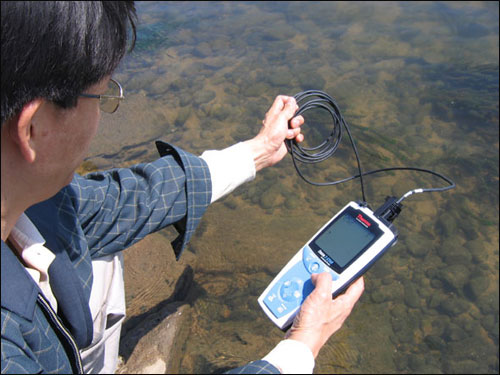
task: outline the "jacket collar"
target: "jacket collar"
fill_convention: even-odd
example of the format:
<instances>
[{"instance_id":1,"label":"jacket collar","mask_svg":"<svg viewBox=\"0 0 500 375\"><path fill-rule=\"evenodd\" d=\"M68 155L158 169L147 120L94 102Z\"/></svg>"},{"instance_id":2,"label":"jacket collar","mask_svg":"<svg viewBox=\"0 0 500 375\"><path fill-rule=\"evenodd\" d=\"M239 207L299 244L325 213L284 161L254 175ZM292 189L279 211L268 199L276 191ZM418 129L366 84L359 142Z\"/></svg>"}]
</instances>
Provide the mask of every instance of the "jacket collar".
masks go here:
<instances>
[{"instance_id":1,"label":"jacket collar","mask_svg":"<svg viewBox=\"0 0 500 375\"><path fill-rule=\"evenodd\" d=\"M2 307L12 312L17 314L26 319L32 321L38 293L41 291L20 262L14 253L15 250L10 248L4 241L1 241L1 303Z\"/></svg>"},{"instance_id":2,"label":"jacket collar","mask_svg":"<svg viewBox=\"0 0 500 375\"><path fill-rule=\"evenodd\" d=\"M93 322L89 305L89 300L86 296L81 282L77 274L77 271L65 249L71 244L63 242L66 240L70 241L70 237L66 238L59 236L60 233L61 219L58 213L58 200L61 197L57 195L55 197L31 207L26 212L28 217L40 233L46 242L46 247L50 249L56 256L48 270L51 289L58 302L58 309L57 314L72 334L80 348L84 348L90 345L93 337Z\"/></svg>"}]
</instances>

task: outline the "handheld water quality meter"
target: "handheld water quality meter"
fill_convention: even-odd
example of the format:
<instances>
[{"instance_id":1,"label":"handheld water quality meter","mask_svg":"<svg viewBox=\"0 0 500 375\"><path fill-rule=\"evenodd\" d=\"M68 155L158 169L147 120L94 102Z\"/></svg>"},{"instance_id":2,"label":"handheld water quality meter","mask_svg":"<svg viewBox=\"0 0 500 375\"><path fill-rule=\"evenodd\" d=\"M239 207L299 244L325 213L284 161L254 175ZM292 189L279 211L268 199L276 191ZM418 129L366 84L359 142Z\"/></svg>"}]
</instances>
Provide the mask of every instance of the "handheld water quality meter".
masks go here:
<instances>
[{"instance_id":1,"label":"handheld water quality meter","mask_svg":"<svg viewBox=\"0 0 500 375\"><path fill-rule=\"evenodd\" d=\"M335 297L343 292L354 281L364 273L389 248L397 242L398 233L394 226L382 217L378 217L374 212L367 207L355 202L350 202L318 231L294 256L269 285L259 298L258 302L268 317L281 329L285 329L290 325L304 300L312 291L314 287L310 279L312 273L329 272L332 277L332 296Z\"/></svg>"},{"instance_id":2,"label":"handheld water quality meter","mask_svg":"<svg viewBox=\"0 0 500 375\"><path fill-rule=\"evenodd\" d=\"M332 118L334 126L326 140L317 147L308 148L302 147L293 140L286 140L286 145L296 170L300 177L310 184L322 186L339 184L356 178L360 179L363 202L350 202L321 228L292 258L267 287L258 299L258 303L269 318L284 331L290 326L304 301L314 288L311 279L313 273L329 272L332 277L332 299L344 292L348 286L368 270L370 266L398 241L398 233L392 222L400 213L403 200L415 193L445 191L455 187L455 183L444 175L427 169L412 167L394 167L362 172L359 155L349 129L335 101L327 94L321 91L311 90L294 95L299 107L296 117L311 109L319 109L328 111ZM411 190L398 199L394 197L387 197L385 203L374 212L367 205L364 191L363 176L394 170L407 170L429 173L448 182L449 186L438 188L422 188ZM300 172L295 160L309 164L314 164L325 160L334 154L341 140L343 127L347 131L357 161L359 174L338 181L318 183L311 181Z\"/></svg>"}]
</instances>

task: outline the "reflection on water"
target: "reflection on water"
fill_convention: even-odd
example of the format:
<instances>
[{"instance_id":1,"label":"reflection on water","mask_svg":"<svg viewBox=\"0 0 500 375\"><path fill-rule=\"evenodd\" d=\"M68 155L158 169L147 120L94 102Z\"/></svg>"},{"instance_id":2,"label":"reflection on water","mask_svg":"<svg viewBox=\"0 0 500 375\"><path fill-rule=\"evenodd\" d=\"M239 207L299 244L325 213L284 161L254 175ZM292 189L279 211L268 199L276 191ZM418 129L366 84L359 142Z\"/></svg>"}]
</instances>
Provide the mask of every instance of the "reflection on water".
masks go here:
<instances>
[{"instance_id":1,"label":"reflection on water","mask_svg":"<svg viewBox=\"0 0 500 375\"><path fill-rule=\"evenodd\" d=\"M351 127L365 170L393 166L416 166L435 170L454 178L458 188L450 192L416 195L405 202L403 212L395 223L400 232L400 242L365 275L366 292L346 323L319 355L315 373L392 373L397 372L498 373L498 265L498 150L498 66L498 4L494 2L423 3L419 2L289 2L157 3L139 3L140 24L136 49L124 62L115 76L126 88L127 100L117 113L105 119L88 161L101 168L155 159L152 140L160 138L198 154L209 148L222 148L255 135L270 104L278 93L292 95L306 89L324 90L334 97ZM194 291L188 340L183 345L183 357L175 359L179 372L213 372L263 357L283 335L259 310L257 298L272 278L309 237L347 202L361 198L358 181L325 188L309 186L299 179L288 157L276 167L262 171L255 180L213 206L208 211L189 249L196 254ZM418 173L404 172L366 177L367 200L375 208L389 195L400 196L414 187L441 186L442 181ZM317 180L330 180L353 175L357 167L346 138L332 160L303 169ZM310 113L303 130L310 144L323 137L329 126L322 127L321 115ZM319 124L317 129L307 128L307 122Z\"/></svg>"}]
</instances>

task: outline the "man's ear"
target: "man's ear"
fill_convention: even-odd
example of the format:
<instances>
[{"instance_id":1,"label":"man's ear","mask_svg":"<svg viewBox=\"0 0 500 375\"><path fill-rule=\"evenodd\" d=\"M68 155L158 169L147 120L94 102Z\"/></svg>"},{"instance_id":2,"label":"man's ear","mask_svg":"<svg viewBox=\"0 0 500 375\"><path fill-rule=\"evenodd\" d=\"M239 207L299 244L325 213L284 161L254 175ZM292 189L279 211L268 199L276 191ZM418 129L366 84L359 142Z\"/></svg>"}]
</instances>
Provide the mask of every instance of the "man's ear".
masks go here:
<instances>
[{"instance_id":1,"label":"man's ear","mask_svg":"<svg viewBox=\"0 0 500 375\"><path fill-rule=\"evenodd\" d=\"M30 163L34 162L36 155L33 139L34 131L34 122L37 111L39 111L44 101L43 99L38 98L24 105L19 114L10 120L10 134L15 143L18 145L20 153L27 162Z\"/></svg>"}]
</instances>

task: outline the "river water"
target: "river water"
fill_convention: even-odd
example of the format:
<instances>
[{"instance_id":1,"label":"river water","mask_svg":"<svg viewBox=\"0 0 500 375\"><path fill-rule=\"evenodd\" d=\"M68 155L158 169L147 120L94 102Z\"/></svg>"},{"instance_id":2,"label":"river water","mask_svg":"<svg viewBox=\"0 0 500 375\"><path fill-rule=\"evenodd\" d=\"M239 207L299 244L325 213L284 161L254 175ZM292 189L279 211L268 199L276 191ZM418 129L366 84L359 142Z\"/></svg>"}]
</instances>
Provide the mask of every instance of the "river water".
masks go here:
<instances>
[{"instance_id":1,"label":"river water","mask_svg":"<svg viewBox=\"0 0 500 375\"><path fill-rule=\"evenodd\" d=\"M395 223L400 233L399 241L365 276L365 293L341 330L331 338L317 359L315 373L498 373L499 367L499 197L499 8L496 2L138 2L138 40L134 51L126 57L114 76L124 85L126 99L116 114L103 116L99 133L92 146L86 164L99 169L155 160L154 140L163 139L197 155L208 149L219 149L254 136L276 94L292 95L307 89L323 90L335 98L352 131L365 170L395 166L413 166L432 169L453 178L457 186L453 191L415 195L405 201L403 211ZM257 178L210 207L187 251L195 254L190 316L185 321L187 333L178 362L179 373L219 372L264 356L281 338L283 333L266 318L256 301L266 286L310 236L349 201L362 199L358 180L331 187L314 187L300 180L288 155L280 164L260 172ZM440 179L414 172L394 172L365 177L367 200L376 209L388 195L400 196L412 188L445 186ZM333 158L318 165L303 167L306 174L320 181L344 178L356 173L355 157L346 138ZM329 130L330 121L320 113L310 112L303 128L307 145L317 144Z\"/></svg>"}]
</instances>

